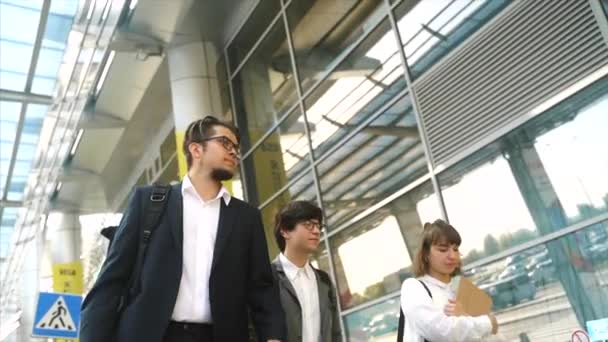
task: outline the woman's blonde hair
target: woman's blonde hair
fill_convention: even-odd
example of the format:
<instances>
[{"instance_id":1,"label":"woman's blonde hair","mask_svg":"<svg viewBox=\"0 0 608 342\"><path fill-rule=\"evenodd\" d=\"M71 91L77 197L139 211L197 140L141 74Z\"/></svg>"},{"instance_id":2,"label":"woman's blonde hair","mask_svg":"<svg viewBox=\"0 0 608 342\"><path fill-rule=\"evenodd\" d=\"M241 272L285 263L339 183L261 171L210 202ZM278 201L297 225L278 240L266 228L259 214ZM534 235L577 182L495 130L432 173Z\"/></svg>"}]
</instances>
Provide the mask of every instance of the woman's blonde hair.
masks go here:
<instances>
[{"instance_id":1,"label":"woman's blonde hair","mask_svg":"<svg viewBox=\"0 0 608 342\"><path fill-rule=\"evenodd\" d=\"M432 223L428 222L424 224L422 240L419 248L415 257L413 266L415 276L419 277L428 274L429 270L429 255L431 246L434 245L443 243L454 244L460 247L461 241L461 237L457 230L452 226L439 218ZM452 275L459 274L461 269L459 265Z\"/></svg>"}]
</instances>

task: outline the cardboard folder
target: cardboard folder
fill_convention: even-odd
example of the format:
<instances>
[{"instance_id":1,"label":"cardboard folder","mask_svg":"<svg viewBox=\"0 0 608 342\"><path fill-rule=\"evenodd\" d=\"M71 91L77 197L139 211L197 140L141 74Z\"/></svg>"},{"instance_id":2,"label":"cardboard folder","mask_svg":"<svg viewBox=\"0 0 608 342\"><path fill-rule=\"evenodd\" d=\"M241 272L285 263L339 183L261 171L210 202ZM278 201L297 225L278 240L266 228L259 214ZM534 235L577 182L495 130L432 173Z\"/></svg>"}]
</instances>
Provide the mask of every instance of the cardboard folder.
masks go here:
<instances>
[{"instance_id":1,"label":"cardboard folder","mask_svg":"<svg viewBox=\"0 0 608 342\"><path fill-rule=\"evenodd\" d=\"M467 278L459 277L457 290L456 293L456 298L462 305L465 312L471 316L477 316L486 315L491 312L492 304L492 300L490 296L476 286Z\"/></svg>"}]
</instances>

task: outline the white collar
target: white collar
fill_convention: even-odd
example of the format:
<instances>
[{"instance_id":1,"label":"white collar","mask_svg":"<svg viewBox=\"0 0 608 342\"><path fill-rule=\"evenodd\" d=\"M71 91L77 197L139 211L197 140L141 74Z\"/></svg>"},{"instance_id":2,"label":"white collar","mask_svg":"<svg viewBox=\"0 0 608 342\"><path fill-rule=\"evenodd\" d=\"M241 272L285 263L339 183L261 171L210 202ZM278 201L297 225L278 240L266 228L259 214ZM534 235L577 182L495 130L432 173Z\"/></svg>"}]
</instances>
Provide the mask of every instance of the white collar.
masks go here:
<instances>
[{"instance_id":1,"label":"white collar","mask_svg":"<svg viewBox=\"0 0 608 342\"><path fill-rule=\"evenodd\" d=\"M299 271L303 271L306 276L309 280L312 274L313 275L311 266L307 262L303 268L300 268L294 264L282 253L279 254L279 259L283 267L283 270L287 276L290 281L294 281Z\"/></svg>"},{"instance_id":2,"label":"white collar","mask_svg":"<svg viewBox=\"0 0 608 342\"><path fill-rule=\"evenodd\" d=\"M420 279L428 283L432 284L441 288L442 289L447 289L449 285L427 274L423 276Z\"/></svg>"},{"instance_id":3,"label":"white collar","mask_svg":"<svg viewBox=\"0 0 608 342\"><path fill-rule=\"evenodd\" d=\"M187 174L183 177L181 192L182 190L182 195L183 197L185 191L189 189L191 189L194 194L203 202L205 202L200 197L194 188L194 187L188 175ZM223 186L222 186L215 198L206 202L210 202L219 198L222 197L226 205L228 205L231 199L231 195L229 191Z\"/></svg>"}]
</instances>

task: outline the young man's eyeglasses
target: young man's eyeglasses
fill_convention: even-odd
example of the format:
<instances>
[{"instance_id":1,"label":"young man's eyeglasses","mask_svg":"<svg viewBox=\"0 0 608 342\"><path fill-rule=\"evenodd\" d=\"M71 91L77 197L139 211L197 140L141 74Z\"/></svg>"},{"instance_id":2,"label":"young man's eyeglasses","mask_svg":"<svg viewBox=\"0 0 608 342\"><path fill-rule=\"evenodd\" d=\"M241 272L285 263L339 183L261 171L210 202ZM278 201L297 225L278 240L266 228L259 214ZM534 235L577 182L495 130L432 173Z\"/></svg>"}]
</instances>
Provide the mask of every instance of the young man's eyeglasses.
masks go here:
<instances>
[{"instance_id":1,"label":"young man's eyeglasses","mask_svg":"<svg viewBox=\"0 0 608 342\"><path fill-rule=\"evenodd\" d=\"M205 138L201 140L201 142L206 141L215 140L221 143L222 146L229 152L234 151L238 158L240 150L240 149L239 145L234 143L228 138L224 136L215 136L213 137Z\"/></svg>"},{"instance_id":2,"label":"young man's eyeglasses","mask_svg":"<svg viewBox=\"0 0 608 342\"><path fill-rule=\"evenodd\" d=\"M306 220L306 221L299 222L306 230L311 231L315 228L319 229L319 230L321 233L324 229L324 225L321 223L317 221Z\"/></svg>"}]
</instances>

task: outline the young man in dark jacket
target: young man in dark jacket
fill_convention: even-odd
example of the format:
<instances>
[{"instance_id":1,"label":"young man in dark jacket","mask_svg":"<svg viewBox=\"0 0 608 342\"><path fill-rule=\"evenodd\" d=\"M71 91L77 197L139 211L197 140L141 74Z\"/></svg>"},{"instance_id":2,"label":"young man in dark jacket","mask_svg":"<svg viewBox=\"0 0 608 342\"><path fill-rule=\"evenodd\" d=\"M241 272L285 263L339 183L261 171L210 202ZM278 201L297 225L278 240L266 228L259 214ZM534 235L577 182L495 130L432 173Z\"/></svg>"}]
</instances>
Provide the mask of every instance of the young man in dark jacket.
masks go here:
<instances>
[{"instance_id":1,"label":"young man in dark jacket","mask_svg":"<svg viewBox=\"0 0 608 342\"><path fill-rule=\"evenodd\" d=\"M274 235L281 252L272 263L273 270L279 284L281 302L286 315L287 329L287 337L284 342L336 342L341 341L341 332L335 290L328 274L311 266L310 259L319 246L322 226L322 212L318 207L308 202L300 201L294 201L285 206L277 215L275 221Z\"/></svg>"}]
</instances>

